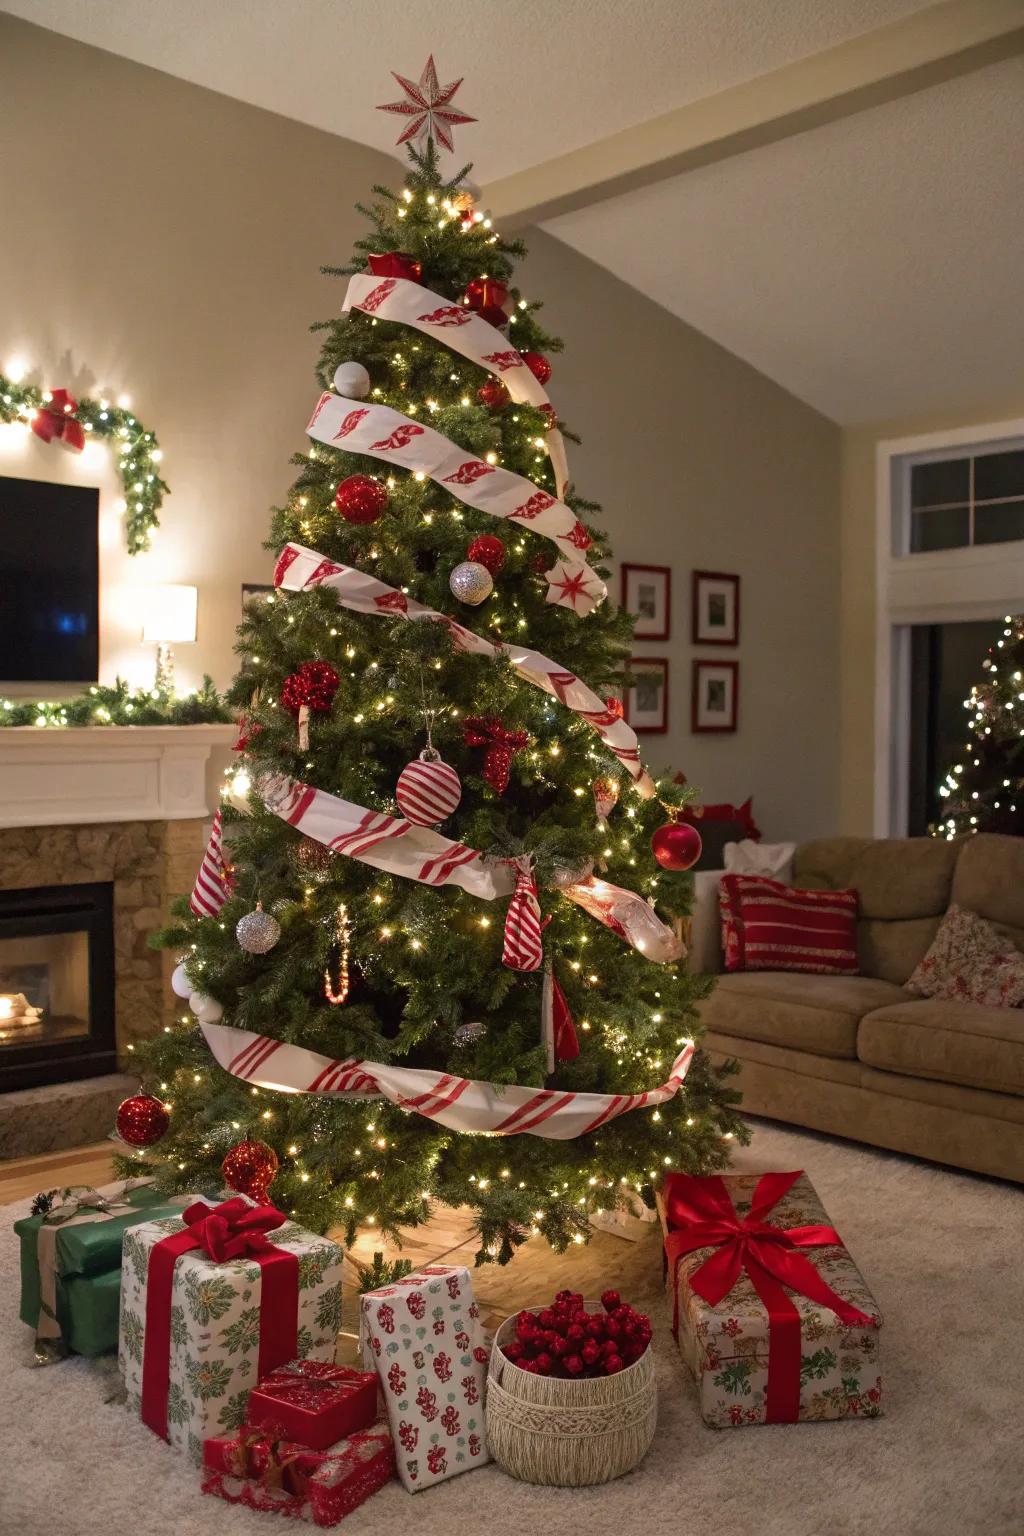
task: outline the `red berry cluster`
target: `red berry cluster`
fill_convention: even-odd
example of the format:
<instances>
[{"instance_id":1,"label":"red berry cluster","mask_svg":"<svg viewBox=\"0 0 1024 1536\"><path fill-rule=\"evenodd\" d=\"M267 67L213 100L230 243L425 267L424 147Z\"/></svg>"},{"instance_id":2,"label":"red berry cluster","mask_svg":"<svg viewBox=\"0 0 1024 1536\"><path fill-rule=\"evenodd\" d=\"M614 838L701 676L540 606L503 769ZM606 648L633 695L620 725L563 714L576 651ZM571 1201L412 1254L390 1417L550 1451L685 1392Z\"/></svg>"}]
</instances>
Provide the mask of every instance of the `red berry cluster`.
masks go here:
<instances>
[{"instance_id":1,"label":"red berry cluster","mask_svg":"<svg viewBox=\"0 0 1024 1536\"><path fill-rule=\"evenodd\" d=\"M635 1362L648 1348L652 1334L650 1319L623 1302L617 1290L606 1290L601 1297L604 1313L587 1313L582 1295L562 1289L550 1306L537 1312L521 1311L516 1316L516 1337L502 1346L502 1353L519 1368L533 1374L567 1379L613 1375Z\"/></svg>"},{"instance_id":2,"label":"red berry cluster","mask_svg":"<svg viewBox=\"0 0 1024 1536\"><path fill-rule=\"evenodd\" d=\"M282 686L281 704L293 714L297 714L304 704L313 710L324 712L330 709L340 681L339 673L328 663L319 660L304 662L297 672L286 677Z\"/></svg>"}]
</instances>

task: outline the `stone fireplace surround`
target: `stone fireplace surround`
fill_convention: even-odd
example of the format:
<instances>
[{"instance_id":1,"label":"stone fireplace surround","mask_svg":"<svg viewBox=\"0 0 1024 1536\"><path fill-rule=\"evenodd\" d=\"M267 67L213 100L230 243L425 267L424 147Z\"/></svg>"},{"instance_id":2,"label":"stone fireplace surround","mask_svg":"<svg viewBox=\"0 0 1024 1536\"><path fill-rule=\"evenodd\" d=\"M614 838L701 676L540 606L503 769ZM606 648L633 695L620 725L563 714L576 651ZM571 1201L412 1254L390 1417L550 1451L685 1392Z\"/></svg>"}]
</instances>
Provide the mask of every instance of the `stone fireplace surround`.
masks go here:
<instances>
[{"instance_id":1,"label":"stone fireplace surround","mask_svg":"<svg viewBox=\"0 0 1024 1536\"><path fill-rule=\"evenodd\" d=\"M129 1043L157 1031L175 1004L166 981L174 959L148 947L148 935L165 920L171 898L190 891L203 850L220 779L236 731L232 725L171 727L21 728L0 730L0 890L101 881L114 883L115 1005L119 1073L0 1094L0 1159L51 1151L99 1139L109 1133L117 1103L138 1085L130 1073Z\"/></svg>"}]
</instances>

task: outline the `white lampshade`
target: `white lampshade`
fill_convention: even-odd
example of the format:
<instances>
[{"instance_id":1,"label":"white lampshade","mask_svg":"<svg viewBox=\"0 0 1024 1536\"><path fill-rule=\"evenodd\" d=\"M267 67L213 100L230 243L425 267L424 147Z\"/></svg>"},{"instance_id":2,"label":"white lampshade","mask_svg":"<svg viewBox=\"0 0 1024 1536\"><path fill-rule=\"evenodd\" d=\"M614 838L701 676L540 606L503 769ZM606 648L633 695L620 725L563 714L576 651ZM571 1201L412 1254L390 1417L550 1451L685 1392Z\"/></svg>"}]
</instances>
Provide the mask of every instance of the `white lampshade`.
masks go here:
<instances>
[{"instance_id":1,"label":"white lampshade","mask_svg":"<svg viewBox=\"0 0 1024 1536\"><path fill-rule=\"evenodd\" d=\"M162 644L187 643L195 642L197 631L197 587L188 585L166 584L151 588L145 595L146 608L143 627L143 639L145 643Z\"/></svg>"}]
</instances>

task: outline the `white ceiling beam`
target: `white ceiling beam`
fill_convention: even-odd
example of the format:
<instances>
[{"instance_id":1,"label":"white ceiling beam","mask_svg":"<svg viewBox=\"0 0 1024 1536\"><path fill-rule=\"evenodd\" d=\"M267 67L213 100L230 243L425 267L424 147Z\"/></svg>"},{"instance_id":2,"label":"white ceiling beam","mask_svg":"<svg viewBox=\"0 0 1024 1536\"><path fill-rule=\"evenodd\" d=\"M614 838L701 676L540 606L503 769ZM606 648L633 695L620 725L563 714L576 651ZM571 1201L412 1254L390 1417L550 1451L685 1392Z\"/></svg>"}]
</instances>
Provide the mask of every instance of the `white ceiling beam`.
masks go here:
<instances>
[{"instance_id":1,"label":"white ceiling beam","mask_svg":"<svg viewBox=\"0 0 1024 1536\"><path fill-rule=\"evenodd\" d=\"M1024 0L945 0L937 5L803 59L491 183L485 190L490 213L508 229L534 224L826 124L1024 51Z\"/></svg>"}]
</instances>

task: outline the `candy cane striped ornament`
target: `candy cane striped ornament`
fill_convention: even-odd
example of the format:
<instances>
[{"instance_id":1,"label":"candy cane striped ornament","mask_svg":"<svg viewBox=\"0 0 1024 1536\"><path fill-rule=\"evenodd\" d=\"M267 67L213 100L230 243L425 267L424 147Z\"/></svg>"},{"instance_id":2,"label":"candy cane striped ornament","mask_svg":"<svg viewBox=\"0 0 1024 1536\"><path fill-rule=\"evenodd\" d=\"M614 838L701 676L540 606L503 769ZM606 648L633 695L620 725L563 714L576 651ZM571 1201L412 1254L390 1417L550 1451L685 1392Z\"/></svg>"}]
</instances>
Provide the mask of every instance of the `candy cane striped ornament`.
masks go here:
<instances>
[{"instance_id":1,"label":"candy cane striped ornament","mask_svg":"<svg viewBox=\"0 0 1024 1536\"><path fill-rule=\"evenodd\" d=\"M542 929L540 909L531 859L526 855L511 861L516 873L515 887L506 915L502 963L512 969L523 972L537 971L543 963Z\"/></svg>"},{"instance_id":2,"label":"candy cane striped ornament","mask_svg":"<svg viewBox=\"0 0 1024 1536\"><path fill-rule=\"evenodd\" d=\"M457 771L442 760L437 750L426 746L416 760L409 763L399 776L396 787L396 800L404 817L415 825L434 828L456 811L461 799L462 787Z\"/></svg>"},{"instance_id":3,"label":"candy cane striped ornament","mask_svg":"<svg viewBox=\"0 0 1024 1536\"><path fill-rule=\"evenodd\" d=\"M210 837L199 869L189 901L190 910L196 915L214 917L219 913L230 892L231 886L230 872L224 860L222 836L222 817L219 808L214 818Z\"/></svg>"}]
</instances>

